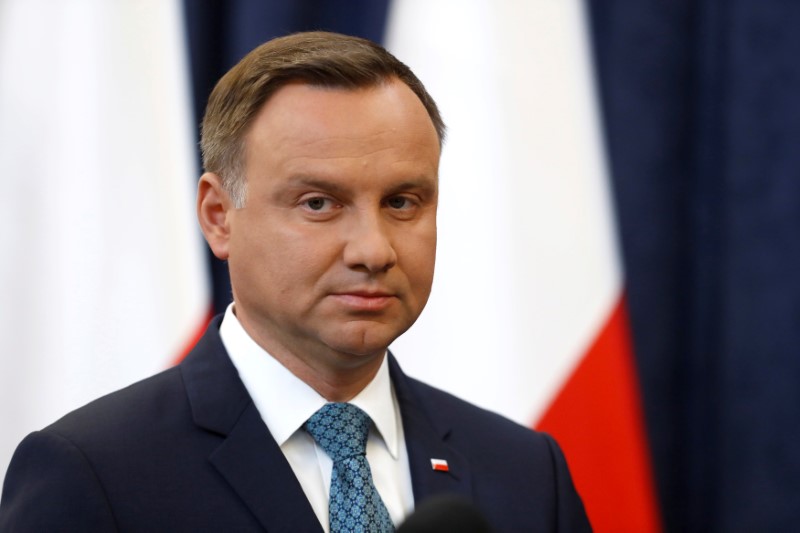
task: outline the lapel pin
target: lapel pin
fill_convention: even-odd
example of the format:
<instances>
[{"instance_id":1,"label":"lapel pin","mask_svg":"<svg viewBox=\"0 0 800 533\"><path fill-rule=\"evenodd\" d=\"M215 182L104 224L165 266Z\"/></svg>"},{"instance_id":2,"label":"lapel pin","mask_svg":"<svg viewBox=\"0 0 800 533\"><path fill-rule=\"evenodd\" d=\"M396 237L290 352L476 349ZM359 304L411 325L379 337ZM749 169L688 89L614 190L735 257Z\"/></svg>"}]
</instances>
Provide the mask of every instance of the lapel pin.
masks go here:
<instances>
[{"instance_id":1,"label":"lapel pin","mask_svg":"<svg viewBox=\"0 0 800 533\"><path fill-rule=\"evenodd\" d=\"M438 471L448 472L449 468L448 464L446 460L440 459L431 458L431 465L433 470Z\"/></svg>"}]
</instances>

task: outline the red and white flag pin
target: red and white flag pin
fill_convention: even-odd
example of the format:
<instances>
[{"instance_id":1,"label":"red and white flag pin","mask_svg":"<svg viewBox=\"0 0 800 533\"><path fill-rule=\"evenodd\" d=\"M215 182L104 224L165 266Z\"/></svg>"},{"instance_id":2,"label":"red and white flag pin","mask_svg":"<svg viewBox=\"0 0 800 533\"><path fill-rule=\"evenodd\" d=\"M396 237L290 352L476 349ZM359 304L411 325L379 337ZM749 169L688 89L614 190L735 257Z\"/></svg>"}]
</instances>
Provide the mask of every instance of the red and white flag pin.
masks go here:
<instances>
[{"instance_id":1,"label":"red and white flag pin","mask_svg":"<svg viewBox=\"0 0 800 533\"><path fill-rule=\"evenodd\" d=\"M431 465L433 470L438 471L448 472L449 468L448 464L446 460L440 459L431 458Z\"/></svg>"}]
</instances>

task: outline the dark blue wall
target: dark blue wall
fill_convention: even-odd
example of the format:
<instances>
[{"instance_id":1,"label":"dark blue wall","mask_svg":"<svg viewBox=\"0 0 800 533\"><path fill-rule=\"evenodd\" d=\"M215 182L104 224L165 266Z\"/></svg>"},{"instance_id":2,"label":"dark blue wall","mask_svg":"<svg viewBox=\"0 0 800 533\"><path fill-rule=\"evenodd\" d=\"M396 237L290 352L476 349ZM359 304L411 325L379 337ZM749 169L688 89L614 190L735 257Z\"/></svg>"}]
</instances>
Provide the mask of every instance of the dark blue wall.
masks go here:
<instances>
[{"instance_id":1,"label":"dark blue wall","mask_svg":"<svg viewBox=\"0 0 800 533\"><path fill-rule=\"evenodd\" d=\"M666 520L670 531L793 531L800 522L800 288L800 34L800 2L764 0L724 0L634 1L589 2L610 157L620 221L634 336L659 487Z\"/></svg>"}]
</instances>

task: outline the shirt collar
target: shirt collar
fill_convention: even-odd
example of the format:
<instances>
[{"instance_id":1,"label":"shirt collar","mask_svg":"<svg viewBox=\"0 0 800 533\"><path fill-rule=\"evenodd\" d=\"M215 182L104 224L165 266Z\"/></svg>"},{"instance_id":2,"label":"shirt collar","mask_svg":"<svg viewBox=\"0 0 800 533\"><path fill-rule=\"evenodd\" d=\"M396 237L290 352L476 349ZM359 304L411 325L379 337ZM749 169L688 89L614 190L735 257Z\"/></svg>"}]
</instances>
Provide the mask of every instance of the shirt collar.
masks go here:
<instances>
[{"instance_id":1,"label":"shirt collar","mask_svg":"<svg viewBox=\"0 0 800 533\"><path fill-rule=\"evenodd\" d=\"M293 374L254 341L243 328L233 312L233 304L229 304L220 327L220 336L228 354L262 418L280 447L297 431L301 429L306 420L324 405L327 401L312 388ZM369 415L393 458L397 459L399 451L396 400L389 375L388 358L384 356L381 366L372 381L349 402L360 408Z\"/></svg>"}]
</instances>

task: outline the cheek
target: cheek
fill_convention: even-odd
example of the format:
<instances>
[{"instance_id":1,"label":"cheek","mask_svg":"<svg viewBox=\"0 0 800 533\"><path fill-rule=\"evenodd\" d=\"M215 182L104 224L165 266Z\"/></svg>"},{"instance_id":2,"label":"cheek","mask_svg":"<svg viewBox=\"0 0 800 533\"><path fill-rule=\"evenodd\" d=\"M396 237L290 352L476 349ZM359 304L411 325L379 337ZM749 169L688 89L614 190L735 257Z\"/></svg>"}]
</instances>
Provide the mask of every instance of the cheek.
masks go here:
<instances>
[{"instance_id":1,"label":"cheek","mask_svg":"<svg viewBox=\"0 0 800 533\"><path fill-rule=\"evenodd\" d=\"M282 233L280 237L282 253L281 258L286 261L292 263L292 267L296 270L298 276L305 274L309 276L317 277L330 267L341 255L342 251L341 239L338 234L329 227L320 225L318 226L304 227L298 230Z\"/></svg>"},{"instance_id":2,"label":"cheek","mask_svg":"<svg viewBox=\"0 0 800 533\"><path fill-rule=\"evenodd\" d=\"M272 263L283 263L297 261L296 257L300 251L305 240L302 235L291 229L291 224L279 216L273 214L269 216L244 218L238 228L239 231L235 233L234 245L239 255L244 258L253 262L259 261L266 265Z\"/></svg>"},{"instance_id":3,"label":"cheek","mask_svg":"<svg viewBox=\"0 0 800 533\"><path fill-rule=\"evenodd\" d=\"M397 254L405 259L405 270L415 292L428 294L432 283L435 263L436 247L436 233L434 231L422 235L416 239L405 239L403 242L403 249L401 254Z\"/></svg>"},{"instance_id":4,"label":"cheek","mask_svg":"<svg viewBox=\"0 0 800 533\"><path fill-rule=\"evenodd\" d=\"M229 265L232 282L240 281L240 288L248 287L255 289L268 285L276 289L286 275L283 265L291 264L290 255L285 243L278 233L264 229L267 224L252 222L244 220L232 233L230 249Z\"/></svg>"},{"instance_id":5,"label":"cheek","mask_svg":"<svg viewBox=\"0 0 800 533\"><path fill-rule=\"evenodd\" d=\"M280 292L307 291L318 283L337 260L340 248L336 236L329 231L320 231L323 227L299 228L289 228L285 226L277 231L271 232L260 243L253 243L257 248L265 270L275 283L280 285Z\"/></svg>"}]
</instances>

